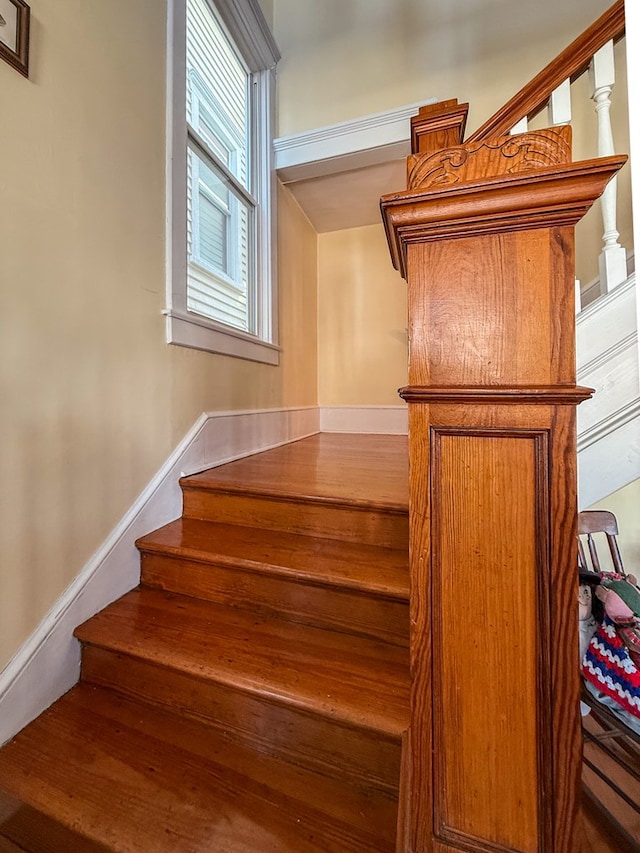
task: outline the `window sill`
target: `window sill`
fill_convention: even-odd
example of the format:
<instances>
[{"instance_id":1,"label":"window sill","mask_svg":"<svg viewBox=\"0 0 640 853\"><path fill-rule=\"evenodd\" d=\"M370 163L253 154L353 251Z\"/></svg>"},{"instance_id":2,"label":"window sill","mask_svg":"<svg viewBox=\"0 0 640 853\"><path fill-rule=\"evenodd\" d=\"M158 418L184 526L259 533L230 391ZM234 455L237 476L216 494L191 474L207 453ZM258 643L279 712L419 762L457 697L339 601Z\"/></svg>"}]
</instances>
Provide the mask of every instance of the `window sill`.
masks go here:
<instances>
[{"instance_id":1,"label":"window sill","mask_svg":"<svg viewBox=\"0 0 640 853\"><path fill-rule=\"evenodd\" d=\"M168 343L276 366L279 364L280 347L260 340L243 332L226 327L219 326L205 319L168 310L164 312L166 319L167 341Z\"/></svg>"}]
</instances>

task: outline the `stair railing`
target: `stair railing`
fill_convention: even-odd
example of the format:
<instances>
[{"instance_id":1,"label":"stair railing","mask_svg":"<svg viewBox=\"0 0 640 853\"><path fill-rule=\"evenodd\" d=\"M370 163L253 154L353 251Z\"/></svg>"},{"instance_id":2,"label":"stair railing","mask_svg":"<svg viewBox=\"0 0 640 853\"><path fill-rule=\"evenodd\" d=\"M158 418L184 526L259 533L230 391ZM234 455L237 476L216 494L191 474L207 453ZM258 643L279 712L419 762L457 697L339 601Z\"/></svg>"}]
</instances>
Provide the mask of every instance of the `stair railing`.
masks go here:
<instances>
[{"instance_id":1,"label":"stair railing","mask_svg":"<svg viewBox=\"0 0 640 853\"><path fill-rule=\"evenodd\" d=\"M530 121L546 108L548 112L548 124L554 126L572 123L571 85L585 73L589 73L591 98L595 102L598 130L598 155L602 157L616 154L610 112L612 91L615 83L614 44L625 36L624 0L618 0L601 17L549 64L467 139L468 143L506 134L526 132ZM599 260L600 294L608 293L627 279L627 252L620 244L617 223L617 177L608 186L601 200L603 227L603 247Z\"/></svg>"}]
</instances>

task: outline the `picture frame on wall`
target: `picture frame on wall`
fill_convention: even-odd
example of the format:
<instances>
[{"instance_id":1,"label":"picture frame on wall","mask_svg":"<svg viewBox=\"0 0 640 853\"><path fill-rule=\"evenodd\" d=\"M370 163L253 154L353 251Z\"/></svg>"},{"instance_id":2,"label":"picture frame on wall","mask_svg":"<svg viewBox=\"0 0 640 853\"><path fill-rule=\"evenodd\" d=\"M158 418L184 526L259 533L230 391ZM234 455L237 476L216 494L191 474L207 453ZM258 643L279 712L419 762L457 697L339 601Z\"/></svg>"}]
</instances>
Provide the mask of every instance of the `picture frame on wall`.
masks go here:
<instances>
[{"instance_id":1,"label":"picture frame on wall","mask_svg":"<svg viewBox=\"0 0 640 853\"><path fill-rule=\"evenodd\" d=\"M7 62L26 77L28 76L30 8L24 0L0 0L0 58Z\"/></svg>"}]
</instances>

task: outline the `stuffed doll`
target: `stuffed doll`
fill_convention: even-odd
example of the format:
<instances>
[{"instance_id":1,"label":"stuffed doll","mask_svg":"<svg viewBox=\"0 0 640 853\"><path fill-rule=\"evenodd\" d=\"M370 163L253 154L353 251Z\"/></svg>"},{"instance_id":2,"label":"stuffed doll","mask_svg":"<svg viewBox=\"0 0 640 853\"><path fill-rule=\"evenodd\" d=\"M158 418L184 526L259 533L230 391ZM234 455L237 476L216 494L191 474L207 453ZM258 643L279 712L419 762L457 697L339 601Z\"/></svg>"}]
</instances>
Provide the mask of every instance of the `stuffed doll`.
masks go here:
<instances>
[{"instance_id":1,"label":"stuffed doll","mask_svg":"<svg viewBox=\"0 0 640 853\"><path fill-rule=\"evenodd\" d=\"M599 625L593 613L593 587L599 584L600 580L598 576L593 573L581 572L578 596L579 614L579 629L580 659L582 662L588 646Z\"/></svg>"}]
</instances>

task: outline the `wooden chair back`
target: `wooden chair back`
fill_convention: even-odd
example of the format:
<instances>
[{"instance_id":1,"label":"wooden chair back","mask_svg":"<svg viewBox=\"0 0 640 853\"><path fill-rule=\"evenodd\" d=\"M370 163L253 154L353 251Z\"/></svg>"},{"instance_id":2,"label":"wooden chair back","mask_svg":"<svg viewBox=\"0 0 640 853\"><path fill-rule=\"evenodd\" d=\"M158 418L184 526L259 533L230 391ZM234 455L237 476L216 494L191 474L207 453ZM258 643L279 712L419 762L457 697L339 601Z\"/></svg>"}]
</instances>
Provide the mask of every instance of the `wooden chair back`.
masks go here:
<instances>
[{"instance_id":1,"label":"wooden chair back","mask_svg":"<svg viewBox=\"0 0 640 853\"><path fill-rule=\"evenodd\" d=\"M589 510L578 513L579 568L583 571L601 572L601 565L597 548L597 541L593 536L599 532L605 535L614 571L625 576L625 573L617 541L618 527L615 515L611 512L604 510ZM584 549L586 541L587 550Z\"/></svg>"}]
</instances>

